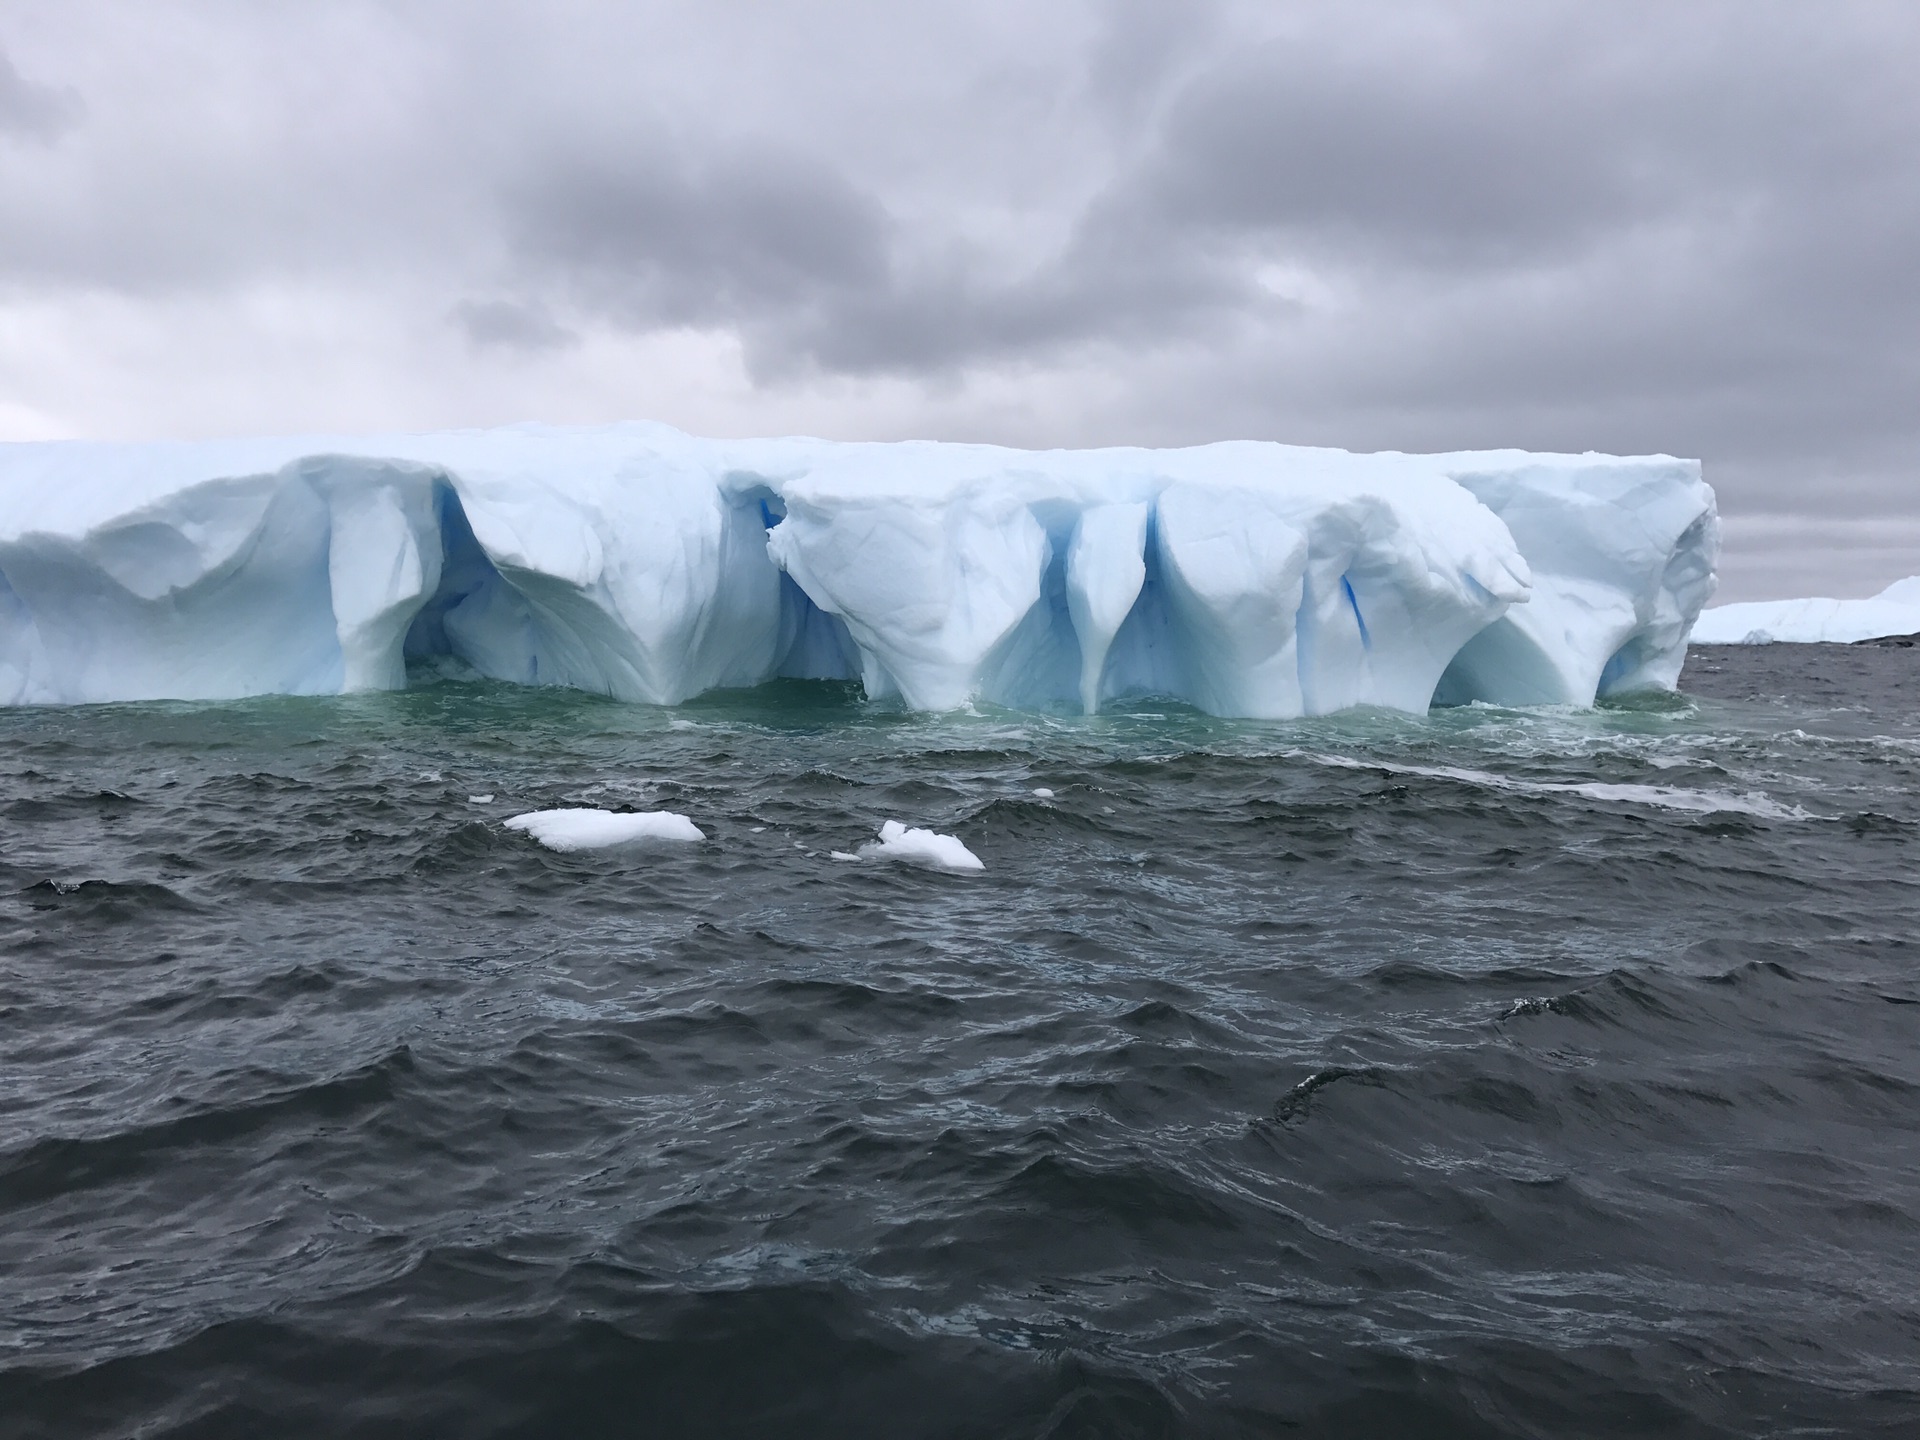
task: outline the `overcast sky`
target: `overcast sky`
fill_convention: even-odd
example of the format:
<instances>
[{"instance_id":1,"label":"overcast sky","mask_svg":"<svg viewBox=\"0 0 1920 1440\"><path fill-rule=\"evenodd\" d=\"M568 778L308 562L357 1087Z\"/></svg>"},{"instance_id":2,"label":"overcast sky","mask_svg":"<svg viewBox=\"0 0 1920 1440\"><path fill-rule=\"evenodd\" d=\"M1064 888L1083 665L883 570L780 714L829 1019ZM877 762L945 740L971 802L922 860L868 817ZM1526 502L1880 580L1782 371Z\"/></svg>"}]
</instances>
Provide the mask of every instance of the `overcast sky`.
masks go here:
<instances>
[{"instance_id":1,"label":"overcast sky","mask_svg":"<svg viewBox=\"0 0 1920 1440\"><path fill-rule=\"evenodd\" d=\"M1920 3L1835 0L1508 0L1504 2L1147 0L0 0L0 439L168 436L656 417L699 433L981 439L1021 445L1172 444L1247 436L1373 450L1511 446L1701 456L1729 523L1721 598L1868 592L1920 568Z\"/></svg>"}]
</instances>

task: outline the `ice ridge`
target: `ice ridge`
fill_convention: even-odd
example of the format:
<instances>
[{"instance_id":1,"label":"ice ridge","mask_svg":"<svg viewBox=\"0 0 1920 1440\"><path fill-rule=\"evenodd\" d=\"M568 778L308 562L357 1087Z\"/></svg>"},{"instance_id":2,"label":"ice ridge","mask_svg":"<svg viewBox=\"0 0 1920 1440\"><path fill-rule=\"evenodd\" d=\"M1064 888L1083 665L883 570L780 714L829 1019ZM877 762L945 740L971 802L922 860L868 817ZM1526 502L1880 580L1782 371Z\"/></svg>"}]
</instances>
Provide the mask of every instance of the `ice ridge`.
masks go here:
<instances>
[{"instance_id":1,"label":"ice ridge","mask_svg":"<svg viewBox=\"0 0 1920 1440\"><path fill-rule=\"evenodd\" d=\"M1494 452L1416 456L1230 442L1178 450L1021 451L983 445L696 439L661 425L144 444L38 443L0 445L0 704L328 693L404 686L408 664L450 657L484 676L663 704L781 677L860 679L868 695L936 711L975 702L1086 710L1130 694L1167 694L1219 715L1291 718L1371 704L1420 713L1435 701L1586 704L1613 691L1674 684L1692 622L1711 591L1719 535L1712 494L1694 461Z\"/></svg>"}]
</instances>

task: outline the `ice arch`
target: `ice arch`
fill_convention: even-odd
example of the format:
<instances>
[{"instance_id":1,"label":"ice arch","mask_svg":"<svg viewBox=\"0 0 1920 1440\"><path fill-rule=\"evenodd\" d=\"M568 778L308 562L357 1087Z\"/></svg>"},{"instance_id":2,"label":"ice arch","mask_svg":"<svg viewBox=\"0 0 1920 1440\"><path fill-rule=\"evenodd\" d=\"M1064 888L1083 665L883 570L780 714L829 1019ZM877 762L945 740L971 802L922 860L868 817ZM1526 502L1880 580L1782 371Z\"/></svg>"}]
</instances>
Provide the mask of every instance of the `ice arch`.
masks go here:
<instances>
[{"instance_id":1,"label":"ice arch","mask_svg":"<svg viewBox=\"0 0 1920 1440\"><path fill-rule=\"evenodd\" d=\"M1534 570L1534 593L1527 606L1514 609L1470 639L1447 670L1434 698L1441 704L1483 700L1506 704L1591 704L1596 698L1643 689L1672 689L1678 680L1690 629L1713 592L1721 532L1712 492L1699 478L1697 463L1663 458L1629 462L1594 456L1575 468L1514 454L1497 457L1508 464L1461 466L1452 477L1503 519Z\"/></svg>"}]
</instances>

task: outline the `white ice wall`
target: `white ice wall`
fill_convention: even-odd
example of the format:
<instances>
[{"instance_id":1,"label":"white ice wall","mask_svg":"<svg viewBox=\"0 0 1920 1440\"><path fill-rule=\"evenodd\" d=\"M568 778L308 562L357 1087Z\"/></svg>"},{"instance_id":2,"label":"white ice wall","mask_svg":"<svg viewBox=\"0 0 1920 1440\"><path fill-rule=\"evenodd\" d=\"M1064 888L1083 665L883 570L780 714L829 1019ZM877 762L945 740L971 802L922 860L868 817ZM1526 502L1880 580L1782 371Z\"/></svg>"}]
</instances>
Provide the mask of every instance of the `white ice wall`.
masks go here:
<instances>
[{"instance_id":1,"label":"white ice wall","mask_svg":"<svg viewBox=\"0 0 1920 1440\"><path fill-rule=\"evenodd\" d=\"M1368 456L1244 441L1175 451L1020 452L987 446L695 440L663 426L630 426L148 445L0 445L0 703L46 703L335 691L403 685L408 658L451 654L488 676L662 703L784 675L859 678L870 694L933 710L979 701L1092 709L1125 693L1168 693L1217 714L1281 717L1373 704L1420 712L1433 697L1589 704L1600 690L1673 683L1691 620L1710 589L1717 536L1711 497L1692 462L1532 455Z\"/></svg>"}]
</instances>

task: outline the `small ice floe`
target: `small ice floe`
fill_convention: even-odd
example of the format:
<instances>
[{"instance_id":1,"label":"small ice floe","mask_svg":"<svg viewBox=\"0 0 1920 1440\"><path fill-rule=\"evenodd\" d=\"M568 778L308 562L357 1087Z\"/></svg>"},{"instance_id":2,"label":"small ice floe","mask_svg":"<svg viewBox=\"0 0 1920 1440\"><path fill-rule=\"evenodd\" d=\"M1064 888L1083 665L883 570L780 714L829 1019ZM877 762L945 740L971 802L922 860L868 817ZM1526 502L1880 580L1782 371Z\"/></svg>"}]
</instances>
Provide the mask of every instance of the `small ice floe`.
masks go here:
<instances>
[{"instance_id":1,"label":"small ice floe","mask_svg":"<svg viewBox=\"0 0 1920 1440\"><path fill-rule=\"evenodd\" d=\"M829 859L840 862L856 862L861 858L856 854L837 850L829 851Z\"/></svg>"},{"instance_id":2,"label":"small ice floe","mask_svg":"<svg viewBox=\"0 0 1920 1440\"><path fill-rule=\"evenodd\" d=\"M1031 790L1032 795L1038 798L1049 800L1055 798L1055 793L1052 789L1044 787L1036 787Z\"/></svg>"},{"instance_id":3,"label":"small ice floe","mask_svg":"<svg viewBox=\"0 0 1920 1440\"><path fill-rule=\"evenodd\" d=\"M618 813L592 808L565 808L519 814L504 821L505 828L525 832L544 846L559 851L574 851L611 846L646 840L688 842L704 840L704 833L683 815L667 812Z\"/></svg>"},{"instance_id":4,"label":"small ice floe","mask_svg":"<svg viewBox=\"0 0 1920 1440\"><path fill-rule=\"evenodd\" d=\"M766 828L765 826L755 826L750 827L751 833L763 833Z\"/></svg>"},{"instance_id":5,"label":"small ice floe","mask_svg":"<svg viewBox=\"0 0 1920 1440\"><path fill-rule=\"evenodd\" d=\"M476 805L488 805L494 802L495 796L490 794L469 795L468 803Z\"/></svg>"},{"instance_id":6,"label":"small ice floe","mask_svg":"<svg viewBox=\"0 0 1920 1440\"><path fill-rule=\"evenodd\" d=\"M906 861L956 871L984 871L984 865L957 837L940 834L924 829L907 827L897 821L888 820L881 826L878 840L861 846L857 858Z\"/></svg>"}]
</instances>

